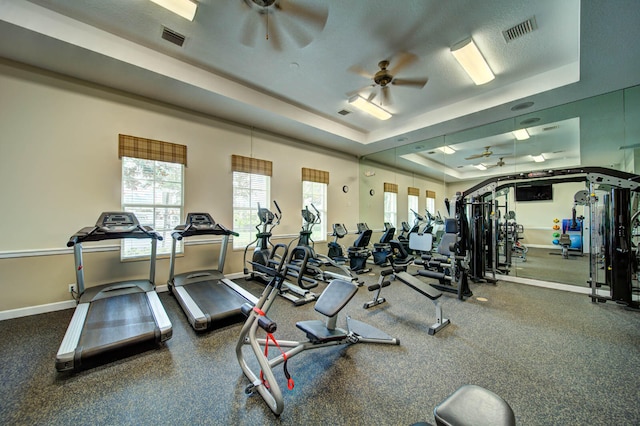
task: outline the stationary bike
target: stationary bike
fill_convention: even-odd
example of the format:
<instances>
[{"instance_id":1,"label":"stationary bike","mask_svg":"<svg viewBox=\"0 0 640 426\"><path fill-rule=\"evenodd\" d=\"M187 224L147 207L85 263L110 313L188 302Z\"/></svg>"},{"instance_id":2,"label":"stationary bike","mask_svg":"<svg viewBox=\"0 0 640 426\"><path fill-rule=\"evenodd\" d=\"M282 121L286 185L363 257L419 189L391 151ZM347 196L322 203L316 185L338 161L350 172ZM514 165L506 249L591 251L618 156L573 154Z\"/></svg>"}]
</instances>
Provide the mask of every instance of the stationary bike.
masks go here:
<instances>
[{"instance_id":1,"label":"stationary bike","mask_svg":"<svg viewBox=\"0 0 640 426\"><path fill-rule=\"evenodd\" d=\"M349 259L345 255L345 251L343 247L339 242L339 240L345 237L348 233L348 232L344 224L334 223L332 236L334 237L334 240L328 243L328 257L337 263L342 264L346 263Z\"/></svg>"}]
</instances>

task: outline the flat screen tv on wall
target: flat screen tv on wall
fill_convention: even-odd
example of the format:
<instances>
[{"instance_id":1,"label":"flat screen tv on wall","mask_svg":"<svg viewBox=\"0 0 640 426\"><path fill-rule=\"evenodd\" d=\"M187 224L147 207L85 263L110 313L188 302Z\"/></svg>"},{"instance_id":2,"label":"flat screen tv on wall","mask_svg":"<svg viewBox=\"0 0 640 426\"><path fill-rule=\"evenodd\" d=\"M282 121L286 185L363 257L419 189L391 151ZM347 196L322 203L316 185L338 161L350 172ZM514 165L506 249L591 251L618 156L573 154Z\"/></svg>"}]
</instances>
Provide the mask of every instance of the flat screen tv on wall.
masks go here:
<instances>
[{"instance_id":1,"label":"flat screen tv on wall","mask_svg":"<svg viewBox=\"0 0 640 426\"><path fill-rule=\"evenodd\" d=\"M515 199L517 202L530 201L548 201L553 200L553 188L551 184L542 184L538 185L517 185L515 189Z\"/></svg>"}]
</instances>

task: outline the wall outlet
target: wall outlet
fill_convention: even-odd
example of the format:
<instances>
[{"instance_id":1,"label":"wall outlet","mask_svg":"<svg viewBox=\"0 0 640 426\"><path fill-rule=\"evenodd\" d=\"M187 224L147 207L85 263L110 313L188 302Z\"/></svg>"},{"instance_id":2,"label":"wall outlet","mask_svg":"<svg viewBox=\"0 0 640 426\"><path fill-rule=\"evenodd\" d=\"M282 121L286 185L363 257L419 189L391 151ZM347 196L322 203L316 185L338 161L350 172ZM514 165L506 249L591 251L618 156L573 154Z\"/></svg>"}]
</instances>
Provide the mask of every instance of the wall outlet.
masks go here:
<instances>
[{"instance_id":1,"label":"wall outlet","mask_svg":"<svg viewBox=\"0 0 640 426\"><path fill-rule=\"evenodd\" d=\"M68 289L69 287L69 293L75 294L77 290L76 284L74 283L70 284L69 283Z\"/></svg>"}]
</instances>

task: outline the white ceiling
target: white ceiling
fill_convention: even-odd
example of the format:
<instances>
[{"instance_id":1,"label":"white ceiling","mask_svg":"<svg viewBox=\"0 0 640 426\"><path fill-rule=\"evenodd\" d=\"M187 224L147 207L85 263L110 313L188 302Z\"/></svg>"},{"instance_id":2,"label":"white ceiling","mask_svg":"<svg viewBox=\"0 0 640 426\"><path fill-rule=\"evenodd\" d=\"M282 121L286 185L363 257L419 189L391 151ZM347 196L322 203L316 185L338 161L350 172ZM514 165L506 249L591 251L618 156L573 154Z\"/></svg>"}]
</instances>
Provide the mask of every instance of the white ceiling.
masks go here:
<instances>
[{"instance_id":1,"label":"white ceiling","mask_svg":"<svg viewBox=\"0 0 640 426\"><path fill-rule=\"evenodd\" d=\"M280 0L281 10L269 9L269 41L266 37L266 16L247 6L244 0L199 0L194 22L187 21L146 0L0 0L0 56L271 132L359 156L522 114L509 108L522 100L534 101L531 111L634 85L640 84L640 60L635 42L640 38L640 14L637 0L586 1L572 0L394 0ZM347 102L350 93L361 88L368 96L370 81L352 70L359 69L375 74L379 60L391 59L391 69L403 53L415 55L416 60L394 76L408 79L429 77L424 89L391 86L392 104L384 107L395 115L385 122L352 110ZM448 47L472 35L497 77L483 86L475 86L451 56ZM501 32L533 16L537 20L537 30L507 44ZM187 37L182 48L161 38L163 25ZM345 108L354 111L344 117L337 112ZM326 20L309 19L326 14Z\"/></svg>"}]
</instances>

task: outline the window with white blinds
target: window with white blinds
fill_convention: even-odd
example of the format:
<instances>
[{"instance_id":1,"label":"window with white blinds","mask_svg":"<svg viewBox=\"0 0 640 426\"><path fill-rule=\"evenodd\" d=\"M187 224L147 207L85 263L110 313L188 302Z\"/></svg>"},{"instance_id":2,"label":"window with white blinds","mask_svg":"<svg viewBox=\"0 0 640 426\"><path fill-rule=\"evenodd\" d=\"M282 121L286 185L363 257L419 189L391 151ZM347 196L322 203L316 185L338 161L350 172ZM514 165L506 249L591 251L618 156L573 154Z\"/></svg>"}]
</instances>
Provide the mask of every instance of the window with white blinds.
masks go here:
<instances>
[{"instance_id":1,"label":"window with white blinds","mask_svg":"<svg viewBox=\"0 0 640 426\"><path fill-rule=\"evenodd\" d=\"M163 240L158 242L157 256L170 254L172 241L171 232L181 222L183 214L183 187L184 164L122 156L122 190L121 199L123 211L134 212L141 225L151 226L163 236ZM123 239L121 249L121 259L130 259L150 256L151 248L148 239ZM182 243L177 246L178 252L182 253Z\"/></svg>"},{"instance_id":2,"label":"window with white blinds","mask_svg":"<svg viewBox=\"0 0 640 426\"><path fill-rule=\"evenodd\" d=\"M233 248L238 249L243 248L255 239L256 227L259 223L258 213L258 206L270 209L270 176L262 174L234 171L233 174L233 230L239 234L239 237L233 237Z\"/></svg>"}]
</instances>

